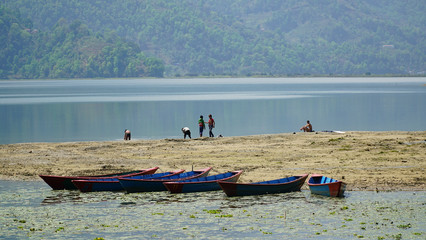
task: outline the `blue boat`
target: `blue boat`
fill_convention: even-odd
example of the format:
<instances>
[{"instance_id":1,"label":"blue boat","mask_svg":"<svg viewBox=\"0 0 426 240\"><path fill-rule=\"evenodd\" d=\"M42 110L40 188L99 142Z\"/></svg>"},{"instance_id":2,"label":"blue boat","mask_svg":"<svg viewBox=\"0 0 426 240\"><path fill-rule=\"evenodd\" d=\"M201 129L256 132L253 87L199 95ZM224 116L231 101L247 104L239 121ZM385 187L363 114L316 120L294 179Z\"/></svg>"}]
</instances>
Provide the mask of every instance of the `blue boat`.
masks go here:
<instances>
[{"instance_id":1,"label":"blue boat","mask_svg":"<svg viewBox=\"0 0 426 240\"><path fill-rule=\"evenodd\" d=\"M233 182L237 182L239 178L243 171L232 171L225 173L204 177L191 179L182 181L170 182L165 182L164 184L167 189L172 193L185 193L194 192L215 191L221 189L217 181Z\"/></svg>"},{"instance_id":2,"label":"blue boat","mask_svg":"<svg viewBox=\"0 0 426 240\"><path fill-rule=\"evenodd\" d=\"M297 176L293 176L279 179L260 182L250 183L236 183L220 181L218 182L223 191L224 191L228 197L238 196L258 195L267 194L284 193L296 191L300 191L301 188L308 176L308 174Z\"/></svg>"},{"instance_id":3,"label":"blue boat","mask_svg":"<svg viewBox=\"0 0 426 240\"><path fill-rule=\"evenodd\" d=\"M72 180L72 182L75 186L77 188L82 192L108 191L122 191L124 190L119 181L117 177L115 178L102 178L82 180ZM152 179L171 176L179 174L186 170L177 170L175 171L171 171L162 173L143 175L133 176L129 176L129 178L146 179Z\"/></svg>"},{"instance_id":4,"label":"blue boat","mask_svg":"<svg viewBox=\"0 0 426 240\"><path fill-rule=\"evenodd\" d=\"M188 180L189 179L203 177L207 176L212 168L209 167L204 169L194 171L186 172L179 174L167 177L156 179L137 179L123 178L119 178L119 181L122 186L128 193L139 192L167 191L167 190L163 183L165 182L176 181Z\"/></svg>"},{"instance_id":5,"label":"blue boat","mask_svg":"<svg viewBox=\"0 0 426 240\"><path fill-rule=\"evenodd\" d=\"M343 182L338 180L327 177L317 174L313 174L308 181L308 185L311 192L311 193L325 196L334 197L343 197L345 189L346 189L346 183Z\"/></svg>"}]
</instances>

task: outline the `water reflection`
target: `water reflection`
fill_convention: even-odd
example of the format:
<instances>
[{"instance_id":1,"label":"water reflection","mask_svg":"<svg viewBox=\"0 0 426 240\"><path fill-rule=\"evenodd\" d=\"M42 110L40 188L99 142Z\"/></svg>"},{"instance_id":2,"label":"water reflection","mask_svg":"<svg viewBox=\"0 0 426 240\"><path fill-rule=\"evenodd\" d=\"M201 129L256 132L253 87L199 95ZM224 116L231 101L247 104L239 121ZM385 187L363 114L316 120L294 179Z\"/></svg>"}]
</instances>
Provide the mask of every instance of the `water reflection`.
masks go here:
<instances>
[{"instance_id":1,"label":"water reflection","mask_svg":"<svg viewBox=\"0 0 426 240\"><path fill-rule=\"evenodd\" d=\"M83 202L83 198L80 196L80 192L78 191L67 191L60 190L56 191L52 191L52 194L46 197L45 198L41 203L42 205L45 204L47 205L52 204L71 203L79 203Z\"/></svg>"}]
</instances>

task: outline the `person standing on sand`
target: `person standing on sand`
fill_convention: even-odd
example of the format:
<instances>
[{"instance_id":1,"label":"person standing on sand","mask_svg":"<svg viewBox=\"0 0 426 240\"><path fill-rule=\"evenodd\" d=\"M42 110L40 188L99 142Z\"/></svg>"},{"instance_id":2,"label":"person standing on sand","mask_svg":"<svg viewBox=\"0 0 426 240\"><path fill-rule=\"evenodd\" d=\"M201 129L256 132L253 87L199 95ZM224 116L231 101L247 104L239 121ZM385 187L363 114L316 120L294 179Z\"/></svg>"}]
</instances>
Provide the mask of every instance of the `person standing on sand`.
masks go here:
<instances>
[{"instance_id":1,"label":"person standing on sand","mask_svg":"<svg viewBox=\"0 0 426 240\"><path fill-rule=\"evenodd\" d=\"M191 132L189 128L187 127L185 127L181 129L184 135L184 139L186 139L186 135L187 137L188 135L191 140Z\"/></svg>"},{"instance_id":2,"label":"person standing on sand","mask_svg":"<svg viewBox=\"0 0 426 240\"><path fill-rule=\"evenodd\" d=\"M201 115L199 120L198 121L199 129L200 137L202 137L203 131L205 128L205 123L203 119L203 116Z\"/></svg>"},{"instance_id":3,"label":"person standing on sand","mask_svg":"<svg viewBox=\"0 0 426 240\"><path fill-rule=\"evenodd\" d=\"M124 135L124 140L131 140L131 134L130 130L126 129L125 128Z\"/></svg>"},{"instance_id":4,"label":"person standing on sand","mask_svg":"<svg viewBox=\"0 0 426 240\"><path fill-rule=\"evenodd\" d=\"M214 127L215 129L215 123L214 118L213 120L211 113L209 116L208 127L209 125L209 137L214 137L214 135L212 131Z\"/></svg>"},{"instance_id":5,"label":"person standing on sand","mask_svg":"<svg viewBox=\"0 0 426 240\"><path fill-rule=\"evenodd\" d=\"M299 129L302 130L305 132L310 132L314 131L312 129L312 125L311 125L309 120L307 120L307 124Z\"/></svg>"}]
</instances>

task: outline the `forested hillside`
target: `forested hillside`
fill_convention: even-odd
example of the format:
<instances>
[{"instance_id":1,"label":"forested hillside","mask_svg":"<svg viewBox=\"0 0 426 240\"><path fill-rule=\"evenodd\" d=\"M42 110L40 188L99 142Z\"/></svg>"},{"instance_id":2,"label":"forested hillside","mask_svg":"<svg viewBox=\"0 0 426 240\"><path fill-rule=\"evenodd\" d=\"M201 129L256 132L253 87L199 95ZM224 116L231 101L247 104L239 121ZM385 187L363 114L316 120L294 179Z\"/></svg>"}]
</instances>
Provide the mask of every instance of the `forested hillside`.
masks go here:
<instances>
[{"instance_id":1,"label":"forested hillside","mask_svg":"<svg viewBox=\"0 0 426 240\"><path fill-rule=\"evenodd\" d=\"M426 2L413 0L404 1L396 0L362 0L356 1L334 0L181 0L49 0L42 1L27 0L0 0L2 4L12 9L18 9L24 17L33 21L34 28L49 31L57 27L58 21L62 18L71 23L76 21L96 33L105 34L113 32L138 46L146 55L158 57L165 63L165 76L202 75L293 75L297 74L312 75L413 74L424 74L426 70L426 28Z\"/></svg>"},{"instance_id":2,"label":"forested hillside","mask_svg":"<svg viewBox=\"0 0 426 240\"><path fill-rule=\"evenodd\" d=\"M0 6L0 78L82 78L105 77L146 77L150 76L163 77L164 66L161 60L147 57L142 53L136 44L125 41L112 33L105 37L99 34L93 34L84 23L77 20L69 24L64 19L60 19L54 26L50 27L51 31L44 31L34 28L31 20L21 17L18 11L12 11Z\"/></svg>"}]
</instances>

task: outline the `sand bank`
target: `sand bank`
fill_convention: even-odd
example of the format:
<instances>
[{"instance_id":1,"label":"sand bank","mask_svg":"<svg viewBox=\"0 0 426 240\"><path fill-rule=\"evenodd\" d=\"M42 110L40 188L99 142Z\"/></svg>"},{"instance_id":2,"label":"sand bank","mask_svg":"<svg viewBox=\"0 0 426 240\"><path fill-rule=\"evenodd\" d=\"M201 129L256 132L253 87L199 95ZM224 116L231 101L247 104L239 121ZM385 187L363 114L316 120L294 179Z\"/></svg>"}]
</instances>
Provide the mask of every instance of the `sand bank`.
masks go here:
<instances>
[{"instance_id":1,"label":"sand bank","mask_svg":"<svg viewBox=\"0 0 426 240\"><path fill-rule=\"evenodd\" d=\"M307 133L263 135L237 137L182 139L143 140L92 142L34 143L0 145L0 180L40 180L38 174L61 175L80 175L103 174L158 166L160 172L178 169L197 169L213 166L212 175L232 170L244 170L240 182L250 182L267 180L305 173L319 173L348 182L348 190L425 190L426 144L426 132L422 132L383 132Z\"/></svg>"}]
</instances>

